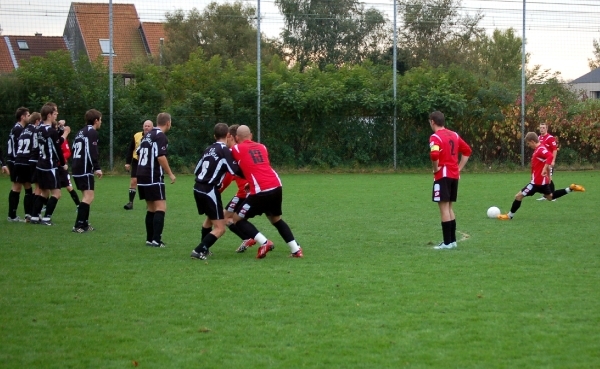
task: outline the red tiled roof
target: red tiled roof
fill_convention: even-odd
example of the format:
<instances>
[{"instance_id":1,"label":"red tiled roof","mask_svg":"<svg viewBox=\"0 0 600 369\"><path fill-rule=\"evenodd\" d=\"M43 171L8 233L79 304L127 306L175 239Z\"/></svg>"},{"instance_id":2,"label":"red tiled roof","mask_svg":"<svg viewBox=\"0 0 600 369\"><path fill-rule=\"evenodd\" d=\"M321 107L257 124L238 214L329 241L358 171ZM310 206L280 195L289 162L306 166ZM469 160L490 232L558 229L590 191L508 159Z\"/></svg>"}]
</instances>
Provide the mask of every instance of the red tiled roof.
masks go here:
<instances>
[{"instance_id":1,"label":"red tiled roof","mask_svg":"<svg viewBox=\"0 0 600 369\"><path fill-rule=\"evenodd\" d=\"M165 43L167 39L164 27L164 23L156 22L142 22L140 26L142 30L142 33L146 40L151 56L159 56L160 52L159 48L160 42L160 38L163 38Z\"/></svg>"},{"instance_id":2,"label":"red tiled roof","mask_svg":"<svg viewBox=\"0 0 600 369\"><path fill-rule=\"evenodd\" d=\"M9 38L13 52L17 60L18 65L21 66L21 61L26 60L34 56L44 57L48 51L52 51L61 50L68 51L64 38L60 36L43 36L39 34L35 36L11 36L13 35L6 36ZM27 42L28 49L20 49L18 42L23 41Z\"/></svg>"},{"instance_id":3,"label":"red tiled roof","mask_svg":"<svg viewBox=\"0 0 600 369\"><path fill-rule=\"evenodd\" d=\"M9 73L13 71L14 70L14 66L7 46L4 37L0 37L0 73Z\"/></svg>"},{"instance_id":4,"label":"red tiled roof","mask_svg":"<svg viewBox=\"0 0 600 369\"><path fill-rule=\"evenodd\" d=\"M113 48L114 52L113 61L113 69L115 73L127 73L126 65L135 60L142 57L146 57L145 48L139 30L140 21L134 4L113 4ZM88 56L90 60L95 60L102 55L99 39L109 39L109 19L108 4L96 3L72 3L71 5L74 10L78 25L84 41ZM108 65L108 56L104 56L104 64Z\"/></svg>"}]
</instances>

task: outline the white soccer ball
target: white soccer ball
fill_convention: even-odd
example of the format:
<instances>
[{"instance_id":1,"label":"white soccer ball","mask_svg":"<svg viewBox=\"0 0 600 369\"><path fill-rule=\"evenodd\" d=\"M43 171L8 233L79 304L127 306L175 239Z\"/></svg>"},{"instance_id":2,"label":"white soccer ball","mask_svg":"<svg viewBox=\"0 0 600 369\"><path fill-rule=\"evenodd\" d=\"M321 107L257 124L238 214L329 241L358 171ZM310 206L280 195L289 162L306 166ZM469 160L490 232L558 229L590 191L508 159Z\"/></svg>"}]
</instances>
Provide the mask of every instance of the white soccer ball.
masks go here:
<instances>
[{"instance_id":1,"label":"white soccer ball","mask_svg":"<svg viewBox=\"0 0 600 369\"><path fill-rule=\"evenodd\" d=\"M492 206L494 207L490 207L487 211L487 216L492 219L496 219L501 213L501 211L498 207Z\"/></svg>"}]
</instances>

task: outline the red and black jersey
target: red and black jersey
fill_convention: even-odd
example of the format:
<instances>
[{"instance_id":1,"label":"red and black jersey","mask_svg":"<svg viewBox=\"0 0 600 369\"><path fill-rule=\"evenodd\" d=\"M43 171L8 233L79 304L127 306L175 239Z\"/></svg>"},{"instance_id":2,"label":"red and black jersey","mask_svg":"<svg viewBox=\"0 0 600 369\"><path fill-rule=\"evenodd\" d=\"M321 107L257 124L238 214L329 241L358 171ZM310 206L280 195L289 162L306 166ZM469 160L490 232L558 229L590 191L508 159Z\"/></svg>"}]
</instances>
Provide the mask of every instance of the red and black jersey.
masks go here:
<instances>
[{"instance_id":1,"label":"red and black jersey","mask_svg":"<svg viewBox=\"0 0 600 369\"><path fill-rule=\"evenodd\" d=\"M235 145L232 149L233 158L237 161L243 175L250 185L250 193L251 195L277 188L282 186L281 181L277 174L270 165L267 148L262 144L249 140Z\"/></svg>"},{"instance_id":2,"label":"red and black jersey","mask_svg":"<svg viewBox=\"0 0 600 369\"><path fill-rule=\"evenodd\" d=\"M532 175L531 182L535 185L542 185L550 183L549 170L546 176L542 176L542 172L546 164L549 165L552 163L553 155L544 145L540 144L534 151L532 156L531 163L531 171Z\"/></svg>"},{"instance_id":3,"label":"red and black jersey","mask_svg":"<svg viewBox=\"0 0 600 369\"><path fill-rule=\"evenodd\" d=\"M558 150L557 139L556 141L555 137L548 133L544 134L546 135L540 135L539 138L539 142L543 145L551 152Z\"/></svg>"},{"instance_id":4,"label":"red and black jersey","mask_svg":"<svg viewBox=\"0 0 600 369\"><path fill-rule=\"evenodd\" d=\"M236 175L233 175L227 172L224 178L223 182L219 190L221 193L226 190L227 187L234 181L235 181L238 188L237 192L234 196L244 200L247 196L246 186L249 182L247 180Z\"/></svg>"},{"instance_id":5,"label":"red and black jersey","mask_svg":"<svg viewBox=\"0 0 600 369\"><path fill-rule=\"evenodd\" d=\"M438 180L445 177L448 178L459 179L460 175L458 167L459 158L458 154L466 156L470 156L472 151L469 145L455 132L445 128L439 130L430 136L429 147L430 145L430 157L432 161L438 160L438 166L441 168L438 172L434 173L434 180Z\"/></svg>"}]
</instances>

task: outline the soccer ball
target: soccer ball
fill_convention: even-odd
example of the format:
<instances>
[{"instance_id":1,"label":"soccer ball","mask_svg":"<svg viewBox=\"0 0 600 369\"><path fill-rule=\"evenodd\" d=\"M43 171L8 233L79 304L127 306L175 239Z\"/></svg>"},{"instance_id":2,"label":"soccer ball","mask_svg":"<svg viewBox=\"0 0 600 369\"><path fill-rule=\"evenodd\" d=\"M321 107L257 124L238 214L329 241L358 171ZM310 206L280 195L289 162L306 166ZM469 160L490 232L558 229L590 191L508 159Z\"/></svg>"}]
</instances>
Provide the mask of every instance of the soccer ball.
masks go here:
<instances>
[{"instance_id":1,"label":"soccer ball","mask_svg":"<svg viewBox=\"0 0 600 369\"><path fill-rule=\"evenodd\" d=\"M487 216L492 219L496 219L501 213L501 211L498 207L492 206L494 207L490 207L487 211Z\"/></svg>"}]
</instances>

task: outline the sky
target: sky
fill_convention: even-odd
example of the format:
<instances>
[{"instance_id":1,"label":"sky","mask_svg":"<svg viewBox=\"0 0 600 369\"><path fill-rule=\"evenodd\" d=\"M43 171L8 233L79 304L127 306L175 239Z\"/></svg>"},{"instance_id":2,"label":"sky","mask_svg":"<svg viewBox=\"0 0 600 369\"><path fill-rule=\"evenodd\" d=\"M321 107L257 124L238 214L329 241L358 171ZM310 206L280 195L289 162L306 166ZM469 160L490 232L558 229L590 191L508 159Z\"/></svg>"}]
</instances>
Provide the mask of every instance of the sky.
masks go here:
<instances>
[{"instance_id":1,"label":"sky","mask_svg":"<svg viewBox=\"0 0 600 369\"><path fill-rule=\"evenodd\" d=\"M536 64L553 72L560 72L563 79L568 82L589 72L588 59L593 57L593 39L600 40L600 0L527 0L525 24L526 52L530 54L529 68ZM62 36L71 1L67 0L0 0L0 25L3 35L32 35L37 32L47 36ZM523 0L463 0L461 8L464 13L475 14L478 10L485 16L480 23L490 34L496 28L501 29L514 28L520 38L523 33ZM206 0L113 0L113 4L122 3L134 3L141 21L165 21L165 12L171 12L178 9L189 10L195 7L201 11L212 1ZM277 37L283 26L283 19L273 0L261 0L261 31L270 37ZM373 7L385 13L391 22L393 18L393 0L364 0L365 8ZM243 0L244 3L256 7L259 0ZM81 0L80 2L108 3L108 0ZM222 3L227 0L215 0Z\"/></svg>"}]
</instances>

